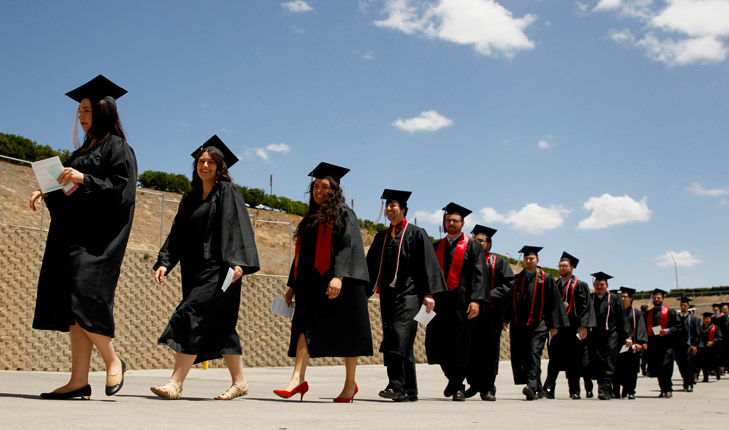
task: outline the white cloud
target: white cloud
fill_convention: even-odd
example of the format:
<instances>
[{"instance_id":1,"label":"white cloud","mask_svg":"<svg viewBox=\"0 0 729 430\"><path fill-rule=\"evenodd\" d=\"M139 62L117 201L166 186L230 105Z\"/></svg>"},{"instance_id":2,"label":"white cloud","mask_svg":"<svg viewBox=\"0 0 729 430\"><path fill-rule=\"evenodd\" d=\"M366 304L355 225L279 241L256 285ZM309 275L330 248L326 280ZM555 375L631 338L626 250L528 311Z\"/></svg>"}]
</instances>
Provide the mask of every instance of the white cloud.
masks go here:
<instances>
[{"instance_id":1,"label":"white cloud","mask_svg":"<svg viewBox=\"0 0 729 430\"><path fill-rule=\"evenodd\" d=\"M383 12L386 16L384 20L374 21L375 26L394 29L410 34L415 34L465 45L471 45L479 54L491 56L502 55L510 59L520 51L533 49L534 44L523 31L537 19L536 15L528 14L521 18L514 18L512 12L506 9L494 0L386 0Z\"/></svg>"},{"instance_id":2,"label":"white cloud","mask_svg":"<svg viewBox=\"0 0 729 430\"><path fill-rule=\"evenodd\" d=\"M255 155L267 162L270 161L271 153L287 153L291 151L290 146L284 143L280 143L278 144L272 143L263 148L252 148L248 149L244 152L244 156L238 158L244 158L248 159Z\"/></svg>"},{"instance_id":3,"label":"white cloud","mask_svg":"<svg viewBox=\"0 0 729 430\"><path fill-rule=\"evenodd\" d=\"M551 142L550 141L546 139L543 139L538 141L537 146L540 149L548 149L552 147L553 146Z\"/></svg>"},{"instance_id":4,"label":"white cloud","mask_svg":"<svg viewBox=\"0 0 729 430\"><path fill-rule=\"evenodd\" d=\"M433 132L442 128L451 126L454 122L452 120L441 115L435 110L421 112L420 116L408 119L397 119L392 125L411 133L421 131L426 131Z\"/></svg>"},{"instance_id":5,"label":"white cloud","mask_svg":"<svg viewBox=\"0 0 729 430\"><path fill-rule=\"evenodd\" d=\"M582 205L585 209L592 212L589 217L580 221L577 227L578 229L587 230L603 229L610 226L634 222L646 222L650 220L652 214L647 205L647 197L645 197L639 202L626 195L617 197L606 193L599 197L591 197Z\"/></svg>"},{"instance_id":6,"label":"white cloud","mask_svg":"<svg viewBox=\"0 0 729 430\"><path fill-rule=\"evenodd\" d=\"M480 210L480 214L483 222L488 223L501 222L507 224L516 229L524 231L528 233L539 234L545 231L555 229L561 227L564 223L564 219L571 211L560 205L551 205L548 207L543 207L535 203L529 203L517 211L512 210L505 214L501 214L493 208L487 207Z\"/></svg>"},{"instance_id":7,"label":"white cloud","mask_svg":"<svg viewBox=\"0 0 729 430\"><path fill-rule=\"evenodd\" d=\"M580 12L584 13L588 12L589 5L578 1L574 3Z\"/></svg>"},{"instance_id":8,"label":"white cloud","mask_svg":"<svg viewBox=\"0 0 729 430\"><path fill-rule=\"evenodd\" d=\"M685 189L696 195L701 196L711 196L716 197L729 195L729 187L710 189L705 189L700 183L694 182L691 186Z\"/></svg>"},{"instance_id":9,"label":"white cloud","mask_svg":"<svg viewBox=\"0 0 729 430\"><path fill-rule=\"evenodd\" d=\"M725 198L722 198L719 203L719 206L724 206L729 205L729 199Z\"/></svg>"},{"instance_id":10,"label":"white cloud","mask_svg":"<svg viewBox=\"0 0 729 430\"><path fill-rule=\"evenodd\" d=\"M264 148L268 151L277 152L289 153L291 150L290 146L284 143L275 144L273 143L268 145Z\"/></svg>"},{"instance_id":11,"label":"white cloud","mask_svg":"<svg viewBox=\"0 0 729 430\"><path fill-rule=\"evenodd\" d=\"M256 148L254 151L256 155L257 155L261 158L266 161L269 161L269 156L265 149L263 148Z\"/></svg>"},{"instance_id":12,"label":"white cloud","mask_svg":"<svg viewBox=\"0 0 729 430\"><path fill-rule=\"evenodd\" d=\"M702 257L697 255L697 256L692 255L689 251L682 251L680 252L670 251L660 256L655 257L656 264L660 267L674 267L674 258L676 266L685 267L692 267L703 262ZM671 255L671 254L673 254L673 259Z\"/></svg>"},{"instance_id":13,"label":"white cloud","mask_svg":"<svg viewBox=\"0 0 729 430\"><path fill-rule=\"evenodd\" d=\"M726 45L729 34L729 0L666 0L658 4L650 0L601 0L592 10L596 12L612 12L638 20L642 35L635 37L630 33L613 29L609 33L610 38L618 43L629 45L644 49L648 57L656 61L672 66L715 63L724 61L729 55L729 49Z\"/></svg>"},{"instance_id":14,"label":"white cloud","mask_svg":"<svg viewBox=\"0 0 729 430\"><path fill-rule=\"evenodd\" d=\"M443 210L438 210L431 212L421 210L415 212L414 217L418 219L418 222L423 222L438 225L442 225L443 219Z\"/></svg>"},{"instance_id":15,"label":"white cloud","mask_svg":"<svg viewBox=\"0 0 729 430\"><path fill-rule=\"evenodd\" d=\"M281 3L282 7L290 12L295 13L300 13L313 11L313 9L306 1L302 0L292 0L292 1Z\"/></svg>"},{"instance_id":16,"label":"white cloud","mask_svg":"<svg viewBox=\"0 0 729 430\"><path fill-rule=\"evenodd\" d=\"M370 50L355 50L354 53L360 56L362 59L367 60L374 60L374 53Z\"/></svg>"}]
</instances>

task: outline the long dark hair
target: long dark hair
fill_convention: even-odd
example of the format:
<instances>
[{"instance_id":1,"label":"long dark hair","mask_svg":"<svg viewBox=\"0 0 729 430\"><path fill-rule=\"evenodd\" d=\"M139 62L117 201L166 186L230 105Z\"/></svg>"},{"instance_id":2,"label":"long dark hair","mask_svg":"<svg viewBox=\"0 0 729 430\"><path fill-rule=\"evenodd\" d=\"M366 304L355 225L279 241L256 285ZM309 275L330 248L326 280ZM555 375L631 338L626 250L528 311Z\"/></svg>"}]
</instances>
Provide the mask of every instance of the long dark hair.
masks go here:
<instances>
[{"instance_id":1,"label":"long dark hair","mask_svg":"<svg viewBox=\"0 0 729 430\"><path fill-rule=\"evenodd\" d=\"M93 146L99 143L110 135L115 135L125 140L125 136L116 107L115 103L102 99L97 102L91 102L92 111L91 126L85 136L81 151L83 153L87 152Z\"/></svg>"},{"instance_id":2,"label":"long dark hair","mask_svg":"<svg viewBox=\"0 0 729 430\"><path fill-rule=\"evenodd\" d=\"M338 213L339 207L345 204L345 199L341 187L333 180L329 180L330 184L330 191L327 199L321 206L314 201L313 190L315 181L311 181L309 188L309 208L308 212L302 219L297 228L296 235L299 236L316 222L328 224L331 226L338 225L342 225Z\"/></svg>"},{"instance_id":3,"label":"long dark hair","mask_svg":"<svg viewBox=\"0 0 729 430\"><path fill-rule=\"evenodd\" d=\"M192 179L191 184L194 191L201 190L203 185L201 179L197 173L197 168L198 160L206 151L216 163L217 166L216 171L216 184L220 182L232 182L232 180L228 173L228 169L223 156L217 148L213 147L206 147L201 149L196 153L193 165Z\"/></svg>"}]
</instances>

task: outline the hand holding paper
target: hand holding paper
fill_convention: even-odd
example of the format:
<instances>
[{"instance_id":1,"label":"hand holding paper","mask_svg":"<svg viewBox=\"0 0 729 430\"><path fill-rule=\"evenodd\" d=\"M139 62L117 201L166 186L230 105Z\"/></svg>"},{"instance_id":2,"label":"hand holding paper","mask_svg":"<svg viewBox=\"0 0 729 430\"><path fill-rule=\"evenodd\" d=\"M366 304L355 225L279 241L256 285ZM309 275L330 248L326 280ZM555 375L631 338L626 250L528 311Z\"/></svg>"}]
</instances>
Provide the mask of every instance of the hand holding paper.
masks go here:
<instances>
[{"instance_id":1,"label":"hand holding paper","mask_svg":"<svg viewBox=\"0 0 729 430\"><path fill-rule=\"evenodd\" d=\"M425 305L421 305L421 307L419 311L415 317L414 316L414 320L418 321L421 325L427 326L430 321L436 316L436 312L434 311L426 312L426 307Z\"/></svg>"},{"instance_id":2,"label":"hand holding paper","mask_svg":"<svg viewBox=\"0 0 729 430\"><path fill-rule=\"evenodd\" d=\"M274 297L271 307L271 310L274 314L283 316L291 319L293 315L294 306L292 303L291 305L287 304L286 300L280 297Z\"/></svg>"},{"instance_id":3,"label":"hand holding paper","mask_svg":"<svg viewBox=\"0 0 729 430\"><path fill-rule=\"evenodd\" d=\"M62 188L67 195L72 193L78 186L74 183L68 182L63 187L58 181L64 171L64 168L60 161L60 157L56 156L50 158L33 162L31 164L42 192L45 194Z\"/></svg>"}]
</instances>

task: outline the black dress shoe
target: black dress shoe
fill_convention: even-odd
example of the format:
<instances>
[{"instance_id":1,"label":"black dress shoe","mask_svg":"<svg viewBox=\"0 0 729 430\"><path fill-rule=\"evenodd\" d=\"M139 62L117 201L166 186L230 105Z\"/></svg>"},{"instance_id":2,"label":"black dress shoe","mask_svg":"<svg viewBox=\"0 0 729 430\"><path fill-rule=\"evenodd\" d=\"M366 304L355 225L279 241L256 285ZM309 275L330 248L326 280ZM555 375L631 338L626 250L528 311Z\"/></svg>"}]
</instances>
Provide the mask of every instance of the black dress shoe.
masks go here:
<instances>
[{"instance_id":1,"label":"black dress shoe","mask_svg":"<svg viewBox=\"0 0 729 430\"><path fill-rule=\"evenodd\" d=\"M664 396L664 392L660 392L660 395L659 393L658 398L663 398Z\"/></svg>"},{"instance_id":2,"label":"black dress shoe","mask_svg":"<svg viewBox=\"0 0 729 430\"><path fill-rule=\"evenodd\" d=\"M456 390L452 397L453 402L454 401L464 401L466 400L466 396L465 395L464 390Z\"/></svg>"},{"instance_id":3,"label":"black dress shoe","mask_svg":"<svg viewBox=\"0 0 729 430\"><path fill-rule=\"evenodd\" d=\"M608 393L600 392L599 391L598 398L600 400L610 400L610 396Z\"/></svg>"},{"instance_id":4,"label":"black dress shoe","mask_svg":"<svg viewBox=\"0 0 729 430\"><path fill-rule=\"evenodd\" d=\"M694 386L690 385L684 390L687 392L693 392L693 387Z\"/></svg>"},{"instance_id":5,"label":"black dress shoe","mask_svg":"<svg viewBox=\"0 0 729 430\"><path fill-rule=\"evenodd\" d=\"M635 400L635 394L628 394L627 397L628 400Z\"/></svg>"},{"instance_id":6,"label":"black dress shoe","mask_svg":"<svg viewBox=\"0 0 729 430\"><path fill-rule=\"evenodd\" d=\"M494 393L490 391L485 392L487 393L482 393L480 396L482 400L487 401L496 401L496 398L495 393Z\"/></svg>"},{"instance_id":7,"label":"black dress shoe","mask_svg":"<svg viewBox=\"0 0 729 430\"><path fill-rule=\"evenodd\" d=\"M80 397L85 400L89 400L91 393L91 388L90 384L72 391L61 393L54 392L46 393L41 393L40 397L44 399L61 400L65 400Z\"/></svg>"},{"instance_id":8,"label":"black dress shoe","mask_svg":"<svg viewBox=\"0 0 729 430\"><path fill-rule=\"evenodd\" d=\"M525 386L522 391L522 393L526 396L526 400L531 401L535 399L535 395L534 390L527 386Z\"/></svg>"},{"instance_id":9,"label":"black dress shoe","mask_svg":"<svg viewBox=\"0 0 729 430\"><path fill-rule=\"evenodd\" d=\"M664 398L672 398L672 392L669 391L669 392L664 393Z\"/></svg>"},{"instance_id":10,"label":"black dress shoe","mask_svg":"<svg viewBox=\"0 0 729 430\"><path fill-rule=\"evenodd\" d=\"M124 374L126 370L126 365L124 361L120 359L120 360L122 367L121 371L122 373L122 377L121 381L117 384L112 386L105 386L105 393L107 396L111 396L117 393L122 388L124 381Z\"/></svg>"},{"instance_id":11,"label":"black dress shoe","mask_svg":"<svg viewBox=\"0 0 729 430\"><path fill-rule=\"evenodd\" d=\"M543 397L545 397L548 399L553 399L555 398L554 394L554 390L550 387L546 387L548 388L544 388L543 395Z\"/></svg>"},{"instance_id":12,"label":"black dress shoe","mask_svg":"<svg viewBox=\"0 0 729 430\"><path fill-rule=\"evenodd\" d=\"M443 395L444 393L444 397L450 397L454 395L455 394L455 390L449 385L444 389Z\"/></svg>"},{"instance_id":13,"label":"black dress shoe","mask_svg":"<svg viewBox=\"0 0 729 430\"><path fill-rule=\"evenodd\" d=\"M391 388L386 388L386 389L379 392L379 396L383 398L389 399L397 401L401 401L405 399L406 397L405 393L400 392L395 390Z\"/></svg>"},{"instance_id":14,"label":"black dress shoe","mask_svg":"<svg viewBox=\"0 0 729 430\"><path fill-rule=\"evenodd\" d=\"M403 400L405 401L412 402L417 402L418 400L418 395L416 394L406 394L403 396L405 396Z\"/></svg>"},{"instance_id":15,"label":"black dress shoe","mask_svg":"<svg viewBox=\"0 0 729 430\"><path fill-rule=\"evenodd\" d=\"M586 394L586 398L593 398L594 396L592 391L587 391Z\"/></svg>"},{"instance_id":16,"label":"black dress shoe","mask_svg":"<svg viewBox=\"0 0 729 430\"><path fill-rule=\"evenodd\" d=\"M466 398L470 398L476 395L479 391L478 389L473 386L470 386L469 388L464 391L465 396Z\"/></svg>"},{"instance_id":17,"label":"black dress shoe","mask_svg":"<svg viewBox=\"0 0 729 430\"><path fill-rule=\"evenodd\" d=\"M570 396L571 399L581 399L581 397L579 393L572 393Z\"/></svg>"}]
</instances>

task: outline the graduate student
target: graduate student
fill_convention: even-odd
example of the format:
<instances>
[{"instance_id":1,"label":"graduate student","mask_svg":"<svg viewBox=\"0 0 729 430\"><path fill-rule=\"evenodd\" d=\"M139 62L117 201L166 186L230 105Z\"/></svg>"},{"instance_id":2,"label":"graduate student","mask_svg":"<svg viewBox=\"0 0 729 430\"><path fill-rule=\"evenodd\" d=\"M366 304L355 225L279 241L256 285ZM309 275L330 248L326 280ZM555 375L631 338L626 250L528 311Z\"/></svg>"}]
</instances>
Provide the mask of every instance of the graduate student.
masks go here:
<instances>
[{"instance_id":1,"label":"graduate student","mask_svg":"<svg viewBox=\"0 0 729 430\"><path fill-rule=\"evenodd\" d=\"M483 304L478 316L474 320L471 341L471 352L467 372L467 380L470 385L465 394L467 398L479 393L482 400L495 401L496 397L495 379L498 372L502 331L504 318L504 304L513 285L515 276L507 260L491 252L492 239L497 230L489 227L477 224L471 231L474 240L480 243L486 258L485 276L491 289L487 292L488 303Z\"/></svg>"},{"instance_id":2,"label":"graduate student","mask_svg":"<svg viewBox=\"0 0 729 430\"><path fill-rule=\"evenodd\" d=\"M561 295L555 284L554 278L542 270L538 265L539 260L538 253L543 247L525 246L520 250L524 259L524 269L517 276L506 306L505 323L510 325L511 362L515 385L525 385L522 391L528 401L542 398L544 394L541 379L541 355L548 337L554 339L559 329L569 324Z\"/></svg>"},{"instance_id":3,"label":"graduate student","mask_svg":"<svg viewBox=\"0 0 729 430\"><path fill-rule=\"evenodd\" d=\"M683 387L684 391L689 392L693 391L695 373L696 373L696 357L699 340L699 328L701 324L701 319L692 315L689 311L691 299L685 296L680 298L680 311L678 314L679 325L676 333L675 356L675 360L683 380Z\"/></svg>"},{"instance_id":4,"label":"graduate student","mask_svg":"<svg viewBox=\"0 0 729 430\"><path fill-rule=\"evenodd\" d=\"M40 272L33 328L37 329L70 332L71 354L71 375L68 384L40 396L49 399L89 398L91 390L88 380L92 348L96 346L106 365L106 396L114 395L122 388L126 364L116 355L113 344L114 330L113 306L116 287L132 224L137 178L137 165L134 151L127 143L117 111L116 100L128 92L103 76L99 75L91 81L65 94L78 103L76 119L85 133L83 141L70 156L58 178L59 184L75 184L78 188L69 195L59 190L46 195L39 190L31 193L30 208L36 210L36 204L44 199L52 217Z\"/></svg>"},{"instance_id":5,"label":"graduate student","mask_svg":"<svg viewBox=\"0 0 729 430\"><path fill-rule=\"evenodd\" d=\"M423 305L431 313L435 305L434 294L446 291L445 281L430 240L425 230L407 221L406 217L408 209L407 204L411 191L385 189L381 197L385 202L385 213L390 225L386 231L379 232L375 237L367 255L370 282L369 295L379 293L383 334L383 338L379 351L384 354L384 363L387 369L388 381L386 388L379 392L379 396L398 402L419 400L413 347L417 332L417 322L413 319Z\"/></svg>"},{"instance_id":6,"label":"graduate student","mask_svg":"<svg viewBox=\"0 0 729 430\"><path fill-rule=\"evenodd\" d=\"M181 267L182 289L182 300L173 313L168 324L159 339L157 344L169 346L176 353L172 376L165 385L151 387L151 391L160 397L174 400L180 398L185 378L193 364L223 357L230 372L232 384L228 390L215 398L219 400L230 400L247 394L249 388L245 378L242 360L242 350L236 328L240 303L242 275L255 273L260 269L254 236L246 206L241 194L233 185L227 170L239 160L215 134L193 153L192 191L182 197L173 225L153 268L157 285L163 285L165 276L179 263ZM224 283L229 270L234 270L230 285Z\"/></svg>"},{"instance_id":7,"label":"graduate student","mask_svg":"<svg viewBox=\"0 0 729 430\"><path fill-rule=\"evenodd\" d=\"M425 345L429 364L439 364L449 382L444 391L444 397L452 397L452 401L465 401L465 380L470 350L473 319L478 316L481 304L485 302L489 279L484 276L485 257L479 242L470 239L468 235L462 232L465 219L472 211L452 202L443 208L444 212L443 223L447 236L434 244L435 253L446 282L447 291L434 295L436 317L427 325Z\"/></svg>"},{"instance_id":8,"label":"graduate student","mask_svg":"<svg viewBox=\"0 0 729 430\"><path fill-rule=\"evenodd\" d=\"M675 355L675 334L678 328L678 319L675 311L664 304L665 291L660 289L653 289L652 298L653 307L646 313L646 326L648 333L648 372L651 377L658 379L660 390L659 398L671 398L673 390L671 378L673 374Z\"/></svg>"},{"instance_id":9,"label":"graduate student","mask_svg":"<svg viewBox=\"0 0 729 430\"><path fill-rule=\"evenodd\" d=\"M280 397L287 398L300 393L300 400L309 389L305 374L309 358L324 357L344 357L346 375L343 389L333 402L342 403L352 402L358 389L355 379L357 356L371 356L373 352L366 291L369 286L369 275L358 221L354 211L347 206L340 185L342 178L350 169L322 162L308 175L314 179L309 186L309 211L302 219L296 230L296 251L288 281L289 288L284 297L289 304L295 299L296 304L293 317L288 355L296 358L292 376L285 388L273 392Z\"/></svg>"},{"instance_id":10,"label":"graduate student","mask_svg":"<svg viewBox=\"0 0 729 430\"><path fill-rule=\"evenodd\" d=\"M618 293L608 291L608 280L613 277L603 272L592 273L594 280L593 285L594 291L591 296L597 323L590 336L588 345L592 378L598 381L598 399L610 401L613 389L612 384L619 351L624 343L626 348L631 348L633 343L632 336L624 310L624 306Z\"/></svg>"},{"instance_id":11,"label":"graduate student","mask_svg":"<svg viewBox=\"0 0 729 430\"><path fill-rule=\"evenodd\" d=\"M626 287L620 287L619 293L623 304L633 341L633 347L626 351L618 354L617 364L613 380L613 398L626 398L630 400L634 400L637 381L637 375L639 370L641 351L643 351L648 340L645 324L642 312L632 306L635 289Z\"/></svg>"},{"instance_id":12,"label":"graduate student","mask_svg":"<svg viewBox=\"0 0 729 430\"><path fill-rule=\"evenodd\" d=\"M711 313L707 312L703 314L702 324L700 327L700 338L698 346L698 354L700 366L703 376L702 382L708 382L709 378L710 372L713 371L718 381L722 378L719 369L719 362L721 347L724 339L721 330L712 321L712 317Z\"/></svg>"},{"instance_id":13,"label":"graduate student","mask_svg":"<svg viewBox=\"0 0 729 430\"><path fill-rule=\"evenodd\" d=\"M586 353L588 330L596 326L595 315L588 285L573 275L573 271L579 263L579 259L564 251L558 264L560 278L557 282L557 287L561 295L561 299L564 304L569 321L569 326L561 328L558 334L548 346L549 358L547 377L544 382L545 397L552 400L555 395L556 382L559 372L564 370L568 380L570 399L580 399L580 377L587 371L588 361Z\"/></svg>"}]
</instances>

